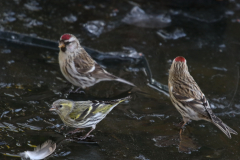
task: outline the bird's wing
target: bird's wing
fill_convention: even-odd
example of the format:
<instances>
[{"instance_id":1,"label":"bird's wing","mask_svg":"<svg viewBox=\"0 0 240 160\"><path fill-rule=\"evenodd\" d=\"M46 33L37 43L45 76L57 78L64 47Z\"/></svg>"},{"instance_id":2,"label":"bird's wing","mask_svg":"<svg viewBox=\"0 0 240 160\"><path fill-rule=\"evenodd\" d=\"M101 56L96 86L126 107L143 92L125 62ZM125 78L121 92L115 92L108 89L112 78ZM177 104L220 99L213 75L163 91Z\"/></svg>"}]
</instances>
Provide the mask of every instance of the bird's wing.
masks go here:
<instances>
[{"instance_id":1,"label":"bird's wing","mask_svg":"<svg viewBox=\"0 0 240 160\"><path fill-rule=\"evenodd\" d=\"M206 110L210 116L214 124L216 124L223 123L221 119L219 118L213 113L211 108L206 98L205 99L205 95L203 95L202 102L203 100L203 104L206 109Z\"/></svg>"},{"instance_id":2,"label":"bird's wing","mask_svg":"<svg viewBox=\"0 0 240 160\"><path fill-rule=\"evenodd\" d=\"M101 113L98 111L99 112L95 112L99 109L97 108L101 108L105 106L106 106L106 104L100 101L101 102L97 101L78 101L80 102L75 102L75 105L72 111L69 115L70 118L76 121L80 121L87 118L92 116L97 113Z\"/></svg>"},{"instance_id":3,"label":"bird's wing","mask_svg":"<svg viewBox=\"0 0 240 160\"><path fill-rule=\"evenodd\" d=\"M172 93L175 98L185 106L187 106L189 107L198 113L206 117L210 117L206 109L204 104L206 103L206 97L205 99L202 97L205 97L203 93L201 91L197 84L193 79L191 76L190 79L187 81L176 82L174 86L173 84L172 91Z\"/></svg>"},{"instance_id":4,"label":"bird's wing","mask_svg":"<svg viewBox=\"0 0 240 160\"><path fill-rule=\"evenodd\" d=\"M107 114L116 106L120 103L126 100L131 98L132 97L128 96L127 97L119 99L117 99L109 101L94 101L93 100L95 107L92 111L93 114L101 113L103 114Z\"/></svg>"},{"instance_id":5,"label":"bird's wing","mask_svg":"<svg viewBox=\"0 0 240 160\"><path fill-rule=\"evenodd\" d=\"M85 52L85 54L80 54L74 58L74 64L76 69L78 73L87 75L88 76L93 77L97 79L117 79L117 77L111 74L106 71L98 64Z\"/></svg>"},{"instance_id":6,"label":"bird's wing","mask_svg":"<svg viewBox=\"0 0 240 160\"><path fill-rule=\"evenodd\" d=\"M118 104L127 99L129 99L129 97L124 98L110 101L83 101L75 102L75 105L71 113L69 114L70 118L76 121L80 121L87 118L92 116L96 114L99 114L99 117L103 116L107 114Z\"/></svg>"},{"instance_id":7,"label":"bird's wing","mask_svg":"<svg viewBox=\"0 0 240 160\"><path fill-rule=\"evenodd\" d=\"M98 64L96 62L95 66L95 70L93 70L91 74L94 78L101 79L114 79L112 80L119 78L109 73L105 70Z\"/></svg>"},{"instance_id":8,"label":"bird's wing","mask_svg":"<svg viewBox=\"0 0 240 160\"><path fill-rule=\"evenodd\" d=\"M75 104L73 108L73 109L69 115L69 117L73 120L81 120L83 119L91 112L92 108L92 103L89 102L91 101L82 101L80 102L75 102Z\"/></svg>"},{"instance_id":9,"label":"bird's wing","mask_svg":"<svg viewBox=\"0 0 240 160\"><path fill-rule=\"evenodd\" d=\"M84 49L80 49L80 53L78 54L77 55L74 59L73 61L76 69L80 74L86 74L93 71L94 69L95 71L95 66L96 62L92 59Z\"/></svg>"},{"instance_id":10,"label":"bird's wing","mask_svg":"<svg viewBox=\"0 0 240 160\"><path fill-rule=\"evenodd\" d=\"M113 75L109 73L105 70L90 57L84 49L80 49L78 54L77 55L74 59L74 66L77 72L81 74L81 75L85 75L87 77L93 77L96 81L97 82L105 80L113 80L128 84L128 85L135 86L134 84L123 79Z\"/></svg>"}]
</instances>

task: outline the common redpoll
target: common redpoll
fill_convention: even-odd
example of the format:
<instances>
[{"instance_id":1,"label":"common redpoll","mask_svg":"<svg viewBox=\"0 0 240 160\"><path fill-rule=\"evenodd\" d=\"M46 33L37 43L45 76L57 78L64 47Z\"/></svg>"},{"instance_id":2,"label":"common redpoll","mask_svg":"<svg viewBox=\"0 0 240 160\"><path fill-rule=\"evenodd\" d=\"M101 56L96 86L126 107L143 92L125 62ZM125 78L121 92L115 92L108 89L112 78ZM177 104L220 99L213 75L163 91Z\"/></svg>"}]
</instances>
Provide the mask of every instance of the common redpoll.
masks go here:
<instances>
[{"instance_id":1,"label":"common redpoll","mask_svg":"<svg viewBox=\"0 0 240 160\"><path fill-rule=\"evenodd\" d=\"M221 119L216 116L212 111L208 101L197 84L189 73L185 58L180 56L174 59L170 69L169 72L169 77L168 84L170 96L170 98L173 104L182 116L183 117L184 125L183 123L182 128L190 119L198 121L199 120L207 120L205 121L211 122L215 125L222 131L226 134L228 138L231 138L231 133L237 135L238 133L224 123L223 123Z\"/></svg>"},{"instance_id":2,"label":"common redpoll","mask_svg":"<svg viewBox=\"0 0 240 160\"><path fill-rule=\"evenodd\" d=\"M97 124L103 119L104 119L109 112L116 106L120 103L130 98L130 96L124 98L110 101L73 101L62 99L60 99L54 102L50 111L56 111L66 126L77 128L76 130L71 132L71 133L75 133L78 129L91 127L92 129L83 137L79 139L83 139L87 138L90 133L95 129Z\"/></svg>"},{"instance_id":3,"label":"common redpoll","mask_svg":"<svg viewBox=\"0 0 240 160\"><path fill-rule=\"evenodd\" d=\"M90 87L99 82L104 81L117 81L128 84L128 85L135 86L135 85L125 80L115 76L109 73L93 60L80 44L78 40L74 35L70 34L65 34L60 37L59 46L60 50L59 55L59 62L61 71L65 78L74 85L84 89L87 87Z\"/></svg>"}]
</instances>

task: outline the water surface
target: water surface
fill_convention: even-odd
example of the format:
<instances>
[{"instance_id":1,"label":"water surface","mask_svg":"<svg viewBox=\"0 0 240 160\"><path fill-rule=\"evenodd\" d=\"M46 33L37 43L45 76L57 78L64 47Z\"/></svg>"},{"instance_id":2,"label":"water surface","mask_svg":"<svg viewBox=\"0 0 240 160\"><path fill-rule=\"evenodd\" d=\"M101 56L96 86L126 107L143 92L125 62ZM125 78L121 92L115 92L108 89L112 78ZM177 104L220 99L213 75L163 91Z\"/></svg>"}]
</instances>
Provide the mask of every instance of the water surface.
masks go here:
<instances>
[{"instance_id":1,"label":"water surface","mask_svg":"<svg viewBox=\"0 0 240 160\"><path fill-rule=\"evenodd\" d=\"M187 63L191 74L207 97L215 114L221 118L224 122L239 133L240 93L238 89L239 81L239 47L240 3L233 1L229 2L221 1L204 1L183 3L172 1L159 2L155 1L148 2L138 1L83 1L72 0L68 1L13 0L13 1L0 1L0 30L14 31L57 41L63 33L71 33L77 36L83 45L104 52L125 52L124 47L130 47L144 54L148 60L154 79L163 84L167 84L169 68L173 59L177 56L183 56L187 59ZM84 143L64 142L58 145L56 151L49 159L139 159L143 160L152 159L205 159L209 158L228 159L239 159L239 136L233 136L230 140L214 125L204 121L194 121L189 124L184 132L185 140L179 147L179 128L175 125L183 120L167 96L147 86L148 79L139 66L131 64L118 65L101 63L110 72L132 82L149 95L134 93L132 98L129 102L120 104L109 113L105 119L98 124L96 130L91 133L95 136L91 139L96 143ZM58 63L58 52L51 50L15 44L1 41L0 46L0 94L1 98L0 103L1 123L6 122L15 126L15 129L1 128L2 132L0 139L1 152L15 154L28 150L33 150L32 145L39 145L49 139L59 143L64 137L56 132L56 128L44 122L44 120L61 126L62 122L58 116L48 111L53 101L62 98L70 86L61 74ZM85 95L77 94L70 94L67 99L78 100L86 100L96 98L103 99L112 98L129 89L129 86L115 82L102 82L91 88ZM126 23L122 20L137 6L145 13L143 20L140 14L136 14L136 23ZM16 123L27 123L34 126L41 127L40 131L19 127ZM163 16L168 24L154 22ZM0 159L16 159L16 158L0 155ZM179 152L180 147L187 148L185 153ZM145 17L150 17L152 21L148 21ZM85 133L89 130L85 129Z\"/></svg>"}]
</instances>

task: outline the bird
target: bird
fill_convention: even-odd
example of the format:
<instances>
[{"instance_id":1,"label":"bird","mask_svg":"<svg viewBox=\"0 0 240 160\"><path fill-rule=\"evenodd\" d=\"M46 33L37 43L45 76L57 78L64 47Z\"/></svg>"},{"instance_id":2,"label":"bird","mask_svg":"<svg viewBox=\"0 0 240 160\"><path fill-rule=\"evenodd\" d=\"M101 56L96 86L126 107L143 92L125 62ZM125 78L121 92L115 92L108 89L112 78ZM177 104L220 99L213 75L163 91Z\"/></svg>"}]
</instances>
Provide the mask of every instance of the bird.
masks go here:
<instances>
[{"instance_id":1,"label":"bird","mask_svg":"<svg viewBox=\"0 0 240 160\"><path fill-rule=\"evenodd\" d=\"M134 84L111 74L105 70L95 61L91 58L91 57L80 44L78 39L73 35L68 33L65 34L64 34L60 37L59 46L60 51L59 52L59 61L60 69L65 78L71 83L76 86L79 87L75 92L76 92L80 89L84 89L93 86L93 85L102 81L118 81L132 86L136 86Z\"/></svg>"},{"instance_id":2,"label":"bird","mask_svg":"<svg viewBox=\"0 0 240 160\"><path fill-rule=\"evenodd\" d=\"M213 113L208 101L203 93L193 78L190 74L188 70L188 67L185 58L181 56L177 56L173 61L169 71L169 76L168 83L170 98L173 104L178 111L182 116L183 118L183 122L184 122L181 127L180 134L181 136L182 129L186 123L190 120L204 120L212 123L218 127L227 137L231 139L231 134L233 134L237 135L238 133L227 125L218 117Z\"/></svg>"},{"instance_id":3,"label":"bird","mask_svg":"<svg viewBox=\"0 0 240 160\"><path fill-rule=\"evenodd\" d=\"M75 101L63 99L55 100L57 101L53 102L52 106L49 111L54 111L58 114L65 125L70 127L77 128L77 129L70 133L73 133L71 134L78 132L76 131L82 128L87 128L91 127L91 130L84 136L78 139L83 140L87 138L91 132L95 129L97 124L103 119L104 119L109 112L116 106L120 103L127 100L131 98L132 97L128 96L127 97L119 99L108 101L96 101L98 100L90 101L91 100L85 101Z\"/></svg>"}]
</instances>

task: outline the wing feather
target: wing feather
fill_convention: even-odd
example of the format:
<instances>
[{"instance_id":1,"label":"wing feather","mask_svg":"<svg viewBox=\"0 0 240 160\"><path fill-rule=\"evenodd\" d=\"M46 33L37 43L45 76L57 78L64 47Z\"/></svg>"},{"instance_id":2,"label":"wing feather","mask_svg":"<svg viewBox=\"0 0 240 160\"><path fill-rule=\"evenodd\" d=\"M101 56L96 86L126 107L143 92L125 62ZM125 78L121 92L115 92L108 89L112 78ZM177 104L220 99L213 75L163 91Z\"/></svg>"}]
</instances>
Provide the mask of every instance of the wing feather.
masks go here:
<instances>
[{"instance_id":1,"label":"wing feather","mask_svg":"<svg viewBox=\"0 0 240 160\"><path fill-rule=\"evenodd\" d=\"M80 53L76 54L76 55L73 62L74 62L75 67L77 71L81 74L87 74L89 71L94 70L95 65L96 63L88 54L84 49L80 49Z\"/></svg>"},{"instance_id":2,"label":"wing feather","mask_svg":"<svg viewBox=\"0 0 240 160\"><path fill-rule=\"evenodd\" d=\"M184 81L176 81L172 87L172 93L175 98L181 103L184 105L182 106L186 106L192 109L203 116L207 118L210 118L210 116L205 107L204 103L206 103L206 99L202 98L205 97L204 95L193 78L189 75L191 77L189 77Z\"/></svg>"}]
</instances>

